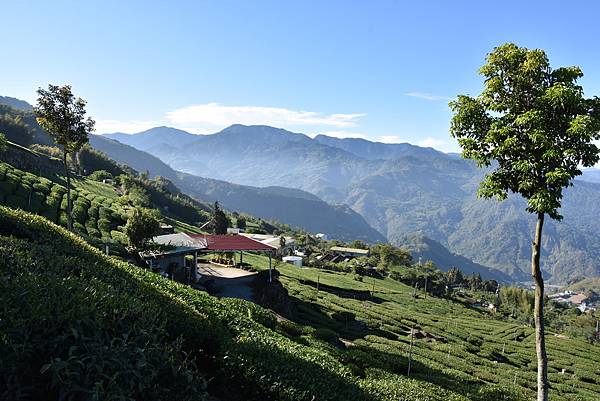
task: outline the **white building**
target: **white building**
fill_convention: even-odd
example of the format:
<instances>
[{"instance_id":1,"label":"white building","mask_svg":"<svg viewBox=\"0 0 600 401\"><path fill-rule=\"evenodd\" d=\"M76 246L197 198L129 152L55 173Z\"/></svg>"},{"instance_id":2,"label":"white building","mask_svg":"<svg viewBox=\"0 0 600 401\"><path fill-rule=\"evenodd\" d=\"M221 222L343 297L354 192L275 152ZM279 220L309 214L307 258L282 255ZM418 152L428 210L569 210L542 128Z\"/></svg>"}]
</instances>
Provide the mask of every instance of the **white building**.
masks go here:
<instances>
[{"instance_id":1,"label":"white building","mask_svg":"<svg viewBox=\"0 0 600 401\"><path fill-rule=\"evenodd\" d=\"M302 257L298 256L286 256L281 259L286 263L292 264L298 267L302 267L303 263L303 261Z\"/></svg>"}]
</instances>

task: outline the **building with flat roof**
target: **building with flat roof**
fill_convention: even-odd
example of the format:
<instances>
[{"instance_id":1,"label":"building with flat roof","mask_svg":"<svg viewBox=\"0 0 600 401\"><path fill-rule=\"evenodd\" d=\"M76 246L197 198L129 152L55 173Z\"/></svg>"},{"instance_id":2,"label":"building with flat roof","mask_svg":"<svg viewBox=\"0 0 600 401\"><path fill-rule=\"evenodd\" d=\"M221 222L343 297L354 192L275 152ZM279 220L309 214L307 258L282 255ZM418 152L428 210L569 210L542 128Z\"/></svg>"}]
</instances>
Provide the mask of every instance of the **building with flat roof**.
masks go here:
<instances>
[{"instance_id":1,"label":"building with flat roof","mask_svg":"<svg viewBox=\"0 0 600 401\"><path fill-rule=\"evenodd\" d=\"M335 254L340 256L347 257L353 257L368 256L369 254L369 250L363 249L345 247L341 247L335 246L331 248L330 247L330 251Z\"/></svg>"}]
</instances>

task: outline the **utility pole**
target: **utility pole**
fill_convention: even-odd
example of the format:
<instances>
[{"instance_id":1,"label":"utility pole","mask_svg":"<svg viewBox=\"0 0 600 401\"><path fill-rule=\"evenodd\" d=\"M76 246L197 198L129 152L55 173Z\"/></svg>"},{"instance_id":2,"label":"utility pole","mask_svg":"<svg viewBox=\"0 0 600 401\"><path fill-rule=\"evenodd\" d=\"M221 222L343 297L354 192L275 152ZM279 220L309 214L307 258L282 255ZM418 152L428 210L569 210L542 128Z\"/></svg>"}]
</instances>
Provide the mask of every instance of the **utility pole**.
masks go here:
<instances>
[{"instance_id":1,"label":"utility pole","mask_svg":"<svg viewBox=\"0 0 600 401\"><path fill-rule=\"evenodd\" d=\"M427 284L428 276L425 276L425 281L424 290L425 294L424 292L424 298L428 297L427 296Z\"/></svg>"}]
</instances>

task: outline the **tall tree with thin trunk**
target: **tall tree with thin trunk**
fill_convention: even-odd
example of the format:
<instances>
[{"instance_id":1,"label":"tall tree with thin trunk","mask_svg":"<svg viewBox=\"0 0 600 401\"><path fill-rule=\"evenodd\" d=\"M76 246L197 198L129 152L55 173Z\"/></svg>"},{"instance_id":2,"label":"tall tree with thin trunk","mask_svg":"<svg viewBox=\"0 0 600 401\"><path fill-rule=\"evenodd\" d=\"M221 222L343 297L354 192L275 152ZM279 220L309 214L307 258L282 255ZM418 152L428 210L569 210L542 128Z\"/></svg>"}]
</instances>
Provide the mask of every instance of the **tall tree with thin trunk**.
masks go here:
<instances>
[{"instance_id":1,"label":"tall tree with thin trunk","mask_svg":"<svg viewBox=\"0 0 600 401\"><path fill-rule=\"evenodd\" d=\"M535 286L534 318L536 327L537 379L537 401L548 401L547 358L544 331L544 284L540 263L543 224L546 215L555 220L563 219L559 212L564 188L572 185L573 178L581 174L580 167L593 167L599 160L599 148L592 142L600 138L600 98L587 99L577 81L583 75L580 67L565 67L552 69L544 50L522 48L510 43L495 48L487 57L487 62L479 71L485 78L484 91L477 97L459 95L457 100L450 103L453 113L450 132L462 148L463 157L475 160L479 166L489 169L479 188L479 195L488 198L506 199L509 193L521 194L527 201L527 211L534 214L537 218L532 246L531 271Z\"/></svg>"},{"instance_id":2,"label":"tall tree with thin trunk","mask_svg":"<svg viewBox=\"0 0 600 401\"><path fill-rule=\"evenodd\" d=\"M70 85L61 86L49 85L47 90L39 88L38 93L37 105L34 109L39 124L54 140L63 150L63 161L67 182L67 228L72 231L71 198L71 178L67 160L69 156L79 151L88 141L89 134L93 131L95 123L91 118L85 116L86 112L85 107L86 103L83 99L74 97Z\"/></svg>"}]
</instances>

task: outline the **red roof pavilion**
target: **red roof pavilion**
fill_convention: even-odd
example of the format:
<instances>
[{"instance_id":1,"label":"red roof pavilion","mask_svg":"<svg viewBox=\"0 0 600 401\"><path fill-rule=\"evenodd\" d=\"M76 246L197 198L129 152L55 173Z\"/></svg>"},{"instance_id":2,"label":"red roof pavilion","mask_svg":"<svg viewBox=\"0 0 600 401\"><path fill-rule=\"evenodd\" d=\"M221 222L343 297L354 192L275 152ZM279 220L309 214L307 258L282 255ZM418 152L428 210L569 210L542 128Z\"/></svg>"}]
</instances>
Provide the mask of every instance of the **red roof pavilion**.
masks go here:
<instances>
[{"instance_id":1,"label":"red roof pavilion","mask_svg":"<svg viewBox=\"0 0 600 401\"><path fill-rule=\"evenodd\" d=\"M209 251L222 252L250 251L261 252L271 252L277 250L273 247L262 243L242 235L216 235L194 234L187 234L191 237L206 244L205 250Z\"/></svg>"}]
</instances>

